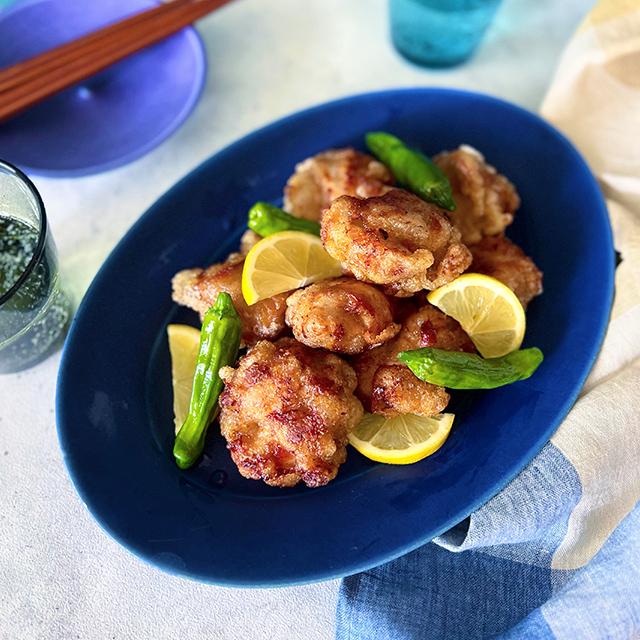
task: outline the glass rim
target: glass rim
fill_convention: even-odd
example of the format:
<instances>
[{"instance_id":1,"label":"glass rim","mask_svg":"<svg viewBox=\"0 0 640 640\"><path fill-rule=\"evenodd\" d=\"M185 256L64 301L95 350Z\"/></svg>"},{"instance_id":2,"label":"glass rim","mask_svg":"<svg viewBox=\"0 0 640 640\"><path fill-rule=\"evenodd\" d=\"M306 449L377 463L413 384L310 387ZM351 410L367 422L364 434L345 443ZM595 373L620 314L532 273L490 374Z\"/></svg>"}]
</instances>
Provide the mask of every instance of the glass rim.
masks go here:
<instances>
[{"instance_id":1,"label":"glass rim","mask_svg":"<svg viewBox=\"0 0 640 640\"><path fill-rule=\"evenodd\" d=\"M16 281L5 293L0 296L0 307L9 300L20 288L31 274L36 265L44 252L48 222L43 200L33 182L20 169L8 162L0 159L0 168L7 168L19 178L27 187L35 199L40 215L40 226L37 243L32 256L29 262L20 276Z\"/></svg>"}]
</instances>

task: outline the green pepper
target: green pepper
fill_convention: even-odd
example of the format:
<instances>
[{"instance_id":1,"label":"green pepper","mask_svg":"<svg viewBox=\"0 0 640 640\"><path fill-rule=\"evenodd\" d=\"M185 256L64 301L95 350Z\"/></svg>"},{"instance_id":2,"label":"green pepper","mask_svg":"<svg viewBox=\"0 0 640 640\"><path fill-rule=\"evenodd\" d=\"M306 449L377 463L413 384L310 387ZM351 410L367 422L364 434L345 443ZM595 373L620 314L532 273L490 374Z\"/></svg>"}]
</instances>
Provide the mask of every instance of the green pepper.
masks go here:
<instances>
[{"instance_id":1,"label":"green pepper","mask_svg":"<svg viewBox=\"0 0 640 640\"><path fill-rule=\"evenodd\" d=\"M291 230L300 231L315 235L320 237L320 224L316 222L298 218L273 205L263 202L258 202L252 206L249 212L248 227L263 237L271 235L278 232Z\"/></svg>"},{"instance_id":2,"label":"green pepper","mask_svg":"<svg viewBox=\"0 0 640 640\"><path fill-rule=\"evenodd\" d=\"M369 149L378 159L388 167L398 181L408 189L426 201L432 203L445 210L454 211L456 206L452 193L452 188L447 178L440 168L425 155L409 148L399 139L387 133L381 132L371 132L366 135L366 142Z\"/></svg>"},{"instance_id":3,"label":"green pepper","mask_svg":"<svg viewBox=\"0 0 640 640\"><path fill-rule=\"evenodd\" d=\"M543 360L543 353L537 347L513 351L505 356L485 359L475 354L463 352L442 350L429 347L399 353L397 357L408 366L415 375L423 381L453 389L491 389L525 379L531 376Z\"/></svg>"},{"instance_id":4,"label":"green pepper","mask_svg":"<svg viewBox=\"0 0 640 640\"><path fill-rule=\"evenodd\" d=\"M241 337L241 320L233 305L231 297L228 293L223 292L218 295L215 303L205 314L203 321L189 412L175 439L173 453L179 467L185 469L193 465L202 452L208 425L217 408L217 402L224 385L219 375L220 367L233 365L237 358Z\"/></svg>"}]
</instances>

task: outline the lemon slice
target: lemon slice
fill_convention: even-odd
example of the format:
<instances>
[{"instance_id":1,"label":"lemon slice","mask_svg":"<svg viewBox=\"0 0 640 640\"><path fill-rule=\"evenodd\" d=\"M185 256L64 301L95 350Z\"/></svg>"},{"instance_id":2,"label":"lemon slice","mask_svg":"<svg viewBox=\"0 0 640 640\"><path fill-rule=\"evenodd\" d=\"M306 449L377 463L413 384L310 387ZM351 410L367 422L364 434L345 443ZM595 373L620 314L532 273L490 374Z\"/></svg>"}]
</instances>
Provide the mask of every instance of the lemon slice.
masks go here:
<instances>
[{"instance_id":1,"label":"lemon slice","mask_svg":"<svg viewBox=\"0 0 640 640\"><path fill-rule=\"evenodd\" d=\"M388 418L375 414L365 413L362 419L349 434L349 442L362 454L372 460L390 464L411 464L431 455L441 447L448 437L454 418L454 414L439 414L431 417L427 417L411 414L402 414L393 418Z\"/></svg>"},{"instance_id":2,"label":"lemon slice","mask_svg":"<svg viewBox=\"0 0 640 640\"><path fill-rule=\"evenodd\" d=\"M496 279L485 275L470 273L462 275L448 284L435 290L428 295L428 300L446 314L457 320L468 335L481 355L485 358L500 357L519 348L524 337L526 322L524 310L516 295L506 286Z\"/></svg>"},{"instance_id":3,"label":"lemon slice","mask_svg":"<svg viewBox=\"0 0 640 640\"><path fill-rule=\"evenodd\" d=\"M186 419L189 409L196 363L199 350L200 334L199 330L191 326L178 324L172 324L167 327L168 339L171 361L173 396L173 403L175 430L176 434Z\"/></svg>"},{"instance_id":4,"label":"lemon slice","mask_svg":"<svg viewBox=\"0 0 640 640\"><path fill-rule=\"evenodd\" d=\"M342 275L341 264L326 252L319 237L301 231L283 231L265 237L250 250L245 259L242 276L242 291L245 300L249 305L283 292L299 288L318 281Z\"/></svg>"}]
</instances>

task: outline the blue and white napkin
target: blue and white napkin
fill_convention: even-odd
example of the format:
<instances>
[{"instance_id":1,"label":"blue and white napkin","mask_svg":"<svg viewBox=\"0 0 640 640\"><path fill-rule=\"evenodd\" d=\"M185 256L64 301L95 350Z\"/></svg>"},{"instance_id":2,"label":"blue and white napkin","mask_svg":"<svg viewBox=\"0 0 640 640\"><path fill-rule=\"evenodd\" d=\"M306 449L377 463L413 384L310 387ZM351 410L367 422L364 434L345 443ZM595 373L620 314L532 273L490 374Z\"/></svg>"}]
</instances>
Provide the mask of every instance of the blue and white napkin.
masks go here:
<instances>
[{"instance_id":1,"label":"blue and white napkin","mask_svg":"<svg viewBox=\"0 0 640 640\"><path fill-rule=\"evenodd\" d=\"M603 0L596 5L568 45L541 109L541 115L566 134L582 153L599 180L607 201L617 250L622 260L616 271L616 291L611 320L599 358L572 410L543 450L513 482L467 520L429 544L397 560L343 581L338 602L336 639L451 640L481 639L630 640L640 636L640 0Z\"/></svg>"}]
</instances>

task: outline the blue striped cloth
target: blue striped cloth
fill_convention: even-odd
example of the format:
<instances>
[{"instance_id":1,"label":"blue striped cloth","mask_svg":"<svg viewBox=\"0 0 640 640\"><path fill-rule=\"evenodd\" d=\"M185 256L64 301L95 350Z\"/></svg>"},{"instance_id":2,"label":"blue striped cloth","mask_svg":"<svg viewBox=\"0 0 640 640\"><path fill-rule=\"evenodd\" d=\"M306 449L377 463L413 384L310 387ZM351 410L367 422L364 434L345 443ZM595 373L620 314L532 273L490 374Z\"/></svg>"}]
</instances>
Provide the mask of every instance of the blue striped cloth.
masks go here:
<instances>
[{"instance_id":1,"label":"blue striped cloth","mask_svg":"<svg viewBox=\"0 0 640 640\"><path fill-rule=\"evenodd\" d=\"M623 259L616 271L616 294L610 322L601 353L574 407L547 445L518 477L472 516L436 540L403 557L369 571L342 580L335 623L337 640L510 640L531 638L545 640L640 640L640 154L640 0L600 0L568 45L541 110L542 115L566 134L582 152L601 182L607 202L616 248Z\"/></svg>"},{"instance_id":2,"label":"blue striped cloth","mask_svg":"<svg viewBox=\"0 0 640 640\"><path fill-rule=\"evenodd\" d=\"M580 569L553 569L553 557L566 538L571 515L581 499L582 487L577 470L554 444L549 443L528 467L502 492L467 520L434 542L383 566L345 579L341 587L338 606L336 639L455 640L536 638L553 640L630 639L640 637L640 505L636 505L617 527L587 565ZM636 385L640 378L636 370Z\"/></svg>"}]
</instances>

